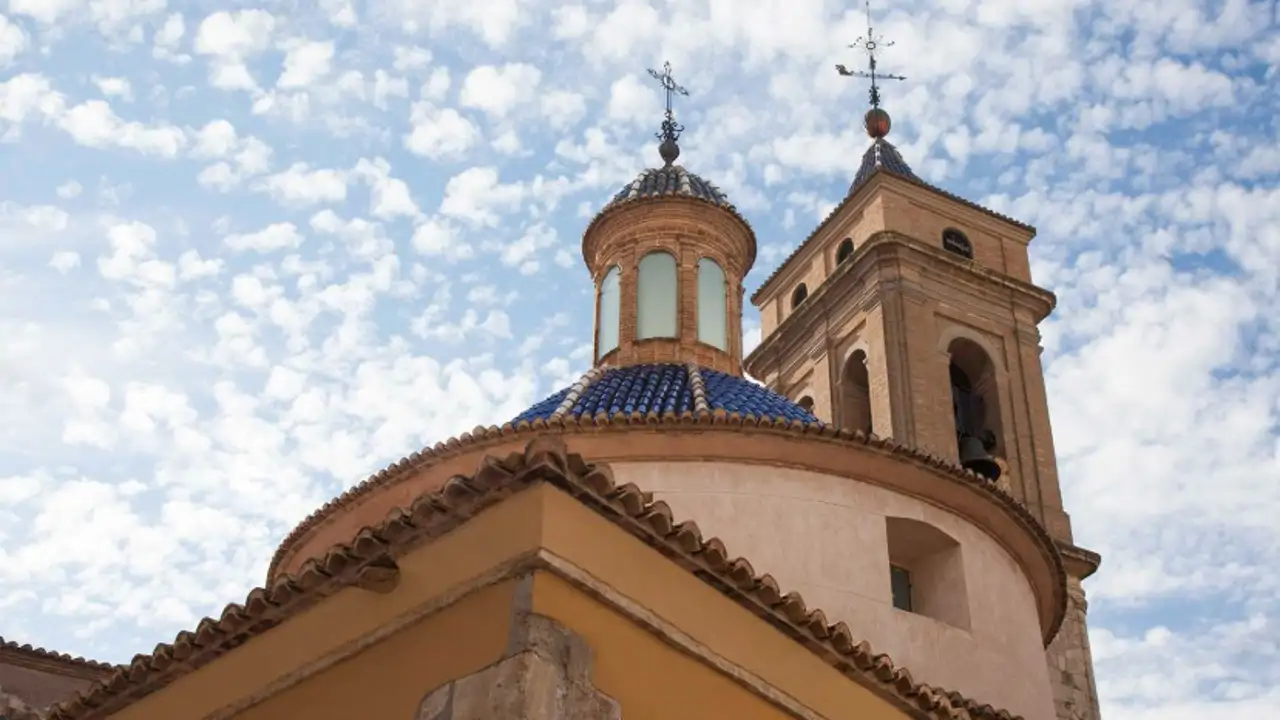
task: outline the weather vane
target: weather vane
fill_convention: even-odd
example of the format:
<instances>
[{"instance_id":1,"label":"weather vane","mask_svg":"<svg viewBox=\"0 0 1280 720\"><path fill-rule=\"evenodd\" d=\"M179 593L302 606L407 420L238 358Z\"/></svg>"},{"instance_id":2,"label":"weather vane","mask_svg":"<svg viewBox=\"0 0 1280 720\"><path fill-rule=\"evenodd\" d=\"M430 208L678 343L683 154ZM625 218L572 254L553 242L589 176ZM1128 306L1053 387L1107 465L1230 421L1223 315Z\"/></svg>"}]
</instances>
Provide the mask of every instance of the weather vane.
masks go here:
<instances>
[{"instance_id":1,"label":"weather vane","mask_svg":"<svg viewBox=\"0 0 1280 720\"><path fill-rule=\"evenodd\" d=\"M667 166L671 165L679 155L679 148L676 142L685 128L674 120L672 100L675 94L688 96L688 91L683 87L677 84L671 73L672 68L670 62L664 62L663 69L661 73L653 69L648 69L649 74L659 81L665 91L665 108L664 119L661 125L662 130L654 135L662 141L659 150Z\"/></svg>"},{"instance_id":2,"label":"weather vane","mask_svg":"<svg viewBox=\"0 0 1280 720\"><path fill-rule=\"evenodd\" d=\"M870 5L868 0L866 4L867 26L867 34L848 47L864 50L868 56L869 71L850 71L843 65L835 65L840 75L867 78L871 81L869 93L871 108L867 114L865 123L868 133L874 138L881 138L888 134L890 123L888 114L880 108L879 80L906 80L904 76L877 72L876 50L882 47L892 47L894 42L884 42L883 37L875 35L872 24Z\"/></svg>"}]
</instances>

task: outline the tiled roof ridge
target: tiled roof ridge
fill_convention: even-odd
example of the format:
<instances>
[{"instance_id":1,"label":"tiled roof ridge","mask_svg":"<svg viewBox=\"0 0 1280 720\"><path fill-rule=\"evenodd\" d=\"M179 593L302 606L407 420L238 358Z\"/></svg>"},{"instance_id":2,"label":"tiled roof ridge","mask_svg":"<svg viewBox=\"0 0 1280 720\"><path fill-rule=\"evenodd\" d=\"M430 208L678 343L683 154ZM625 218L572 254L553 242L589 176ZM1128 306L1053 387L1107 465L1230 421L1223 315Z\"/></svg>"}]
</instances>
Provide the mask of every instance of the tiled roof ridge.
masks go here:
<instances>
[{"instance_id":1,"label":"tiled roof ridge","mask_svg":"<svg viewBox=\"0 0 1280 720\"><path fill-rule=\"evenodd\" d=\"M657 427L694 430L707 427L760 429L820 440L869 447L924 465L945 477L990 495L1049 551L1062 597L1066 594L1065 568L1056 544L1040 522L1022 503L990 479L926 451L874 435L826 424L754 416L715 410L710 412L605 414L594 416L565 416L475 429L418 451L375 474L326 503L298 524L280 543L269 564L268 579L276 574L286 548L324 519L357 499L411 475L439 461L490 443L504 442L519 436L536 436L554 433L592 432L602 428L624 429L635 427L651 430ZM1060 607L1045 635L1048 639L1055 636L1064 619L1065 609Z\"/></svg>"},{"instance_id":2,"label":"tiled roof ridge","mask_svg":"<svg viewBox=\"0 0 1280 720\"><path fill-rule=\"evenodd\" d=\"M694 412L699 413L711 412L704 379L700 369L695 363L687 363L686 368L694 404Z\"/></svg>"},{"instance_id":3,"label":"tiled roof ridge","mask_svg":"<svg viewBox=\"0 0 1280 720\"><path fill-rule=\"evenodd\" d=\"M762 293L777 277L785 266L804 249L854 198L861 195L860 190L869 184L876 175L882 173L925 188L964 205L1034 233L1036 228L1028 224L983 206L925 181L913 175L908 176L883 166L879 166L868 174L856 191L848 193L789 255L781 261L752 294L749 299L753 303L758 301Z\"/></svg>"},{"instance_id":4,"label":"tiled roof ridge","mask_svg":"<svg viewBox=\"0 0 1280 720\"><path fill-rule=\"evenodd\" d=\"M719 538L704 539L694 521L676 522L667 503L656 500L630 482L618 487L608 466L588 464L580 455L568 453L563 438L537 435L520 451L501 458L484 456L472 477L454 477L438 490L420 495L407 509L394 508L381 524L361 530L350 543L336 545L322 558L310 559L294 574L250 591L244 604L230 603L218 619L204 618L194 631L179 632L173 643L157 645L151 655L140 655L88 689L49 709L46 720L76 720L109 712L224 654L340 589L358 584L361 574L416 544L450 531L491 505L539 483L552 484L669 557L680 557L679 565L796 640L843 673L939 720L1021 720L1007 711L914 680L910 672L864 642L856 642L846 623L829 624L822 610L808 608L800 593L782 591L770 574L758 574L745 558L732 558Z\"/></svg>"},{"instance_id":5,"label":"tiled roof ridge","mask_svg":"<svg viewBox=\"0 0 1280 720\"><path fill-rule=\"evenodd\" d=\"M577 401L586 390L605 370L600 366L593 366L582 375L579 380L568 388L563 399L551 416L555 418L563 417L571 411Z\"/></svg>"},{"instance_id":6,"label":"tiled roof ridge","mask_svg":"<svg viewBox=\"0 0 1280 720\"><path fill-rule=\"evenodd\" d=\"M94 660L79 656L75 656L39 647L26 643L20 644L15 641L6 640L3 636L0 636L0 657L8 653L43 661L52 661L79 670L108 670L118 667L113 664Z\"/></svg>"}]
</instances>

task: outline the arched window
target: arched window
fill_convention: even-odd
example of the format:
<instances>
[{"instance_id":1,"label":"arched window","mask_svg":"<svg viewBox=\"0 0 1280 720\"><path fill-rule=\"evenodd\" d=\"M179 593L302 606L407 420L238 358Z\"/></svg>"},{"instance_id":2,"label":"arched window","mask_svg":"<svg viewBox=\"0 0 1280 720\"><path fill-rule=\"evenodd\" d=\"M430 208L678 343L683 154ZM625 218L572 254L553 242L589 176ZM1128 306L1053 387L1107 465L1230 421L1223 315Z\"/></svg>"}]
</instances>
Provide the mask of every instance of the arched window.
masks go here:
<instances>
[{"instance_id":1,"label":"arched window","mask_svg":"<svg viewBox=\"0 0 1280 720\"><path fill-rule=\"evenodd\" d=\"M597 360L618 347L619 341L620 307L620 269L615 265L608 270L599 286L597 316Z\"/></svg>"},{"instance_id":2,"label":"arched window","mask_svg":"<svg viewBox=\"0 0 1280 720\"><path fill-rule=\"evenodd\" d=\"M870 434L872 430L872 418L866 353L860 349L850 355L842 371L840 387L841 399L840 425L845 428Z\"/></svg>"},{"instance_id":3,"label":"arched window","mask_svg":"<svg viewBox=\"0 0 1280 720\"><path fill-rule=\"evenodd\" d=\"M963 233L955 229L946 229L942 235L942 248L947 251L969 259L973 259L973 251L971 243Z\"/></svg>"},{"instance_id":4,"label":"arched window","mask_svg":"<svg viewBox=\"0 0 1280 720\"><path fill-rule=\"evenodd\" d=\"M726 281L724 272L716 262L708 258L701 258L697 266L697 304L698 340L723 350L727 350L727 302Z\"/></svg>"},{"instance_id":5,"label":"arched window","mask_svg":"<svg viewBox=\"0 0 1280 720\"><path fill-rule=\"evenodd\" d=\"M836 258L837 264L841 264L847 260L853 253L854 249L854 245L851 238L844 238L838 247Z\"/></svg>"},{"instance_id":6,"label":"arched window","mask_svg":"<svg viewBox=\"0 0 1280 720\"><path fill-rule=\"evenodd\" d=\"M797 307L807 298L808 292L805 284L801 282L795 289L792 294L791 301L793 311Z\"/></svg>"},{"instance_id":7,"label":"arched window","mask_svg":"<svg viewBox=\"0 0 1280 720\"><path fill-rule=\"evenodd\" d=\"M980 439L985 450L995 456L1004 456L1004 447L996 373L994 364L983 349L974 341L964 338L957 338L948 346L950 380L953 402L953 410L958 446L964 438L971 437Z\"/></svg>"},{"instance_id":8,"label":"arched window","mask_svg":"<svg viewBox=\"0 0 1280 720\"><path fill-rule=\"evenodd\" d=\"M637 339L660 338L673 338L677 336L677 314L678 292L677 267L675 257L666 252L656 251L646 255L640 260L637 287Z\"/></svg>"}]
</instances>

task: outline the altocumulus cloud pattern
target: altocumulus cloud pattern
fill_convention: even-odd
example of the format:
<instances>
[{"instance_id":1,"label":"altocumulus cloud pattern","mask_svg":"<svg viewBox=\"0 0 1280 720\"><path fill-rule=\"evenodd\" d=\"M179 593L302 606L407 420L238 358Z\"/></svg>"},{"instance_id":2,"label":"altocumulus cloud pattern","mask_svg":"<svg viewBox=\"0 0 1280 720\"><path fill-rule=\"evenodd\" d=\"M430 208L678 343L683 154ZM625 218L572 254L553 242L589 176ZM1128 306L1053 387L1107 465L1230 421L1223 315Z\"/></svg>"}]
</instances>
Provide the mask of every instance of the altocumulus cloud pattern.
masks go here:
<instances>
[{"instance_id":1,"label":"altocumulus cloud pattern","mask_svg":"<svg viewBox=\"0 0 1280 720\"><path fill-rule=\"evenodd\" d=\"M845 194L868 142L861 124L866 89L831 70L866 27L862 6L813 0L668 3L418 0L198 3L110 0L7 0L0 27L0 634L114 663L150 649L260 582L276 542L308 512L393 459L464 430L507 420L576 381L591 364L592 289L577 248L581 230L602 205L657 161L654 138L664 99L645 71L669 59L681 72L682 161L730 196L762 240L750 293ZM910 79L885 88L897 150L920 179L1037 226L1032 274L1060 298L1043 338L1059 463L1077 538L1107 560L1088 585L1093 653L1107 720L1280 717L1280 523L1280 120L1280 38L1274 1L921 1L907 0L882 11L876 29L897 41L881 62ZM756 403L771 398L736 386L722 390ZM747 348L760 336L757 316L747 313Z\"/></svg>"}]
</instances>

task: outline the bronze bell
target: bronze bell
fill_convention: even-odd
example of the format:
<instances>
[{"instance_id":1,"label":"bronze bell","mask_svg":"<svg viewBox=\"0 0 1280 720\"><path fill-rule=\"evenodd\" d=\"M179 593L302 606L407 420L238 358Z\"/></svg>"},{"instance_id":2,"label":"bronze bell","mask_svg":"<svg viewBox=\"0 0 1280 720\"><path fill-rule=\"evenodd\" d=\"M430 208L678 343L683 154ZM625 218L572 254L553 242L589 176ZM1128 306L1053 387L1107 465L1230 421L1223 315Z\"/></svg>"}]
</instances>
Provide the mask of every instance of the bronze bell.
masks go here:
<instances>
[{"instance_id":1,"label":"bronze bell","mask_svg":"<svg viewBox=\"0 0 1280 720\"><path fill-rule=\"evenodd\" d=\"M1001 469L989 452L982 438L970 435L960 437L959 448L960 464L965 468L994 481L1000 477Z\"/></svg>"}]
</instances>

